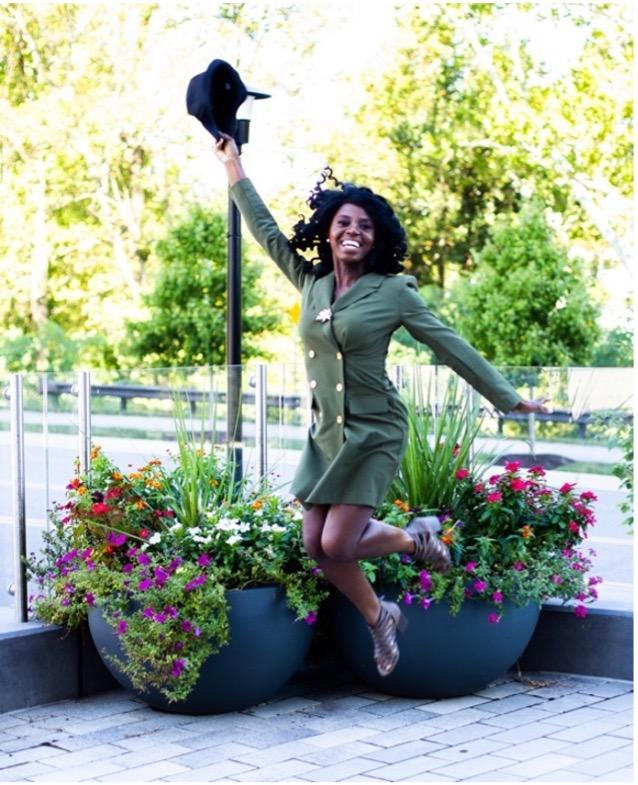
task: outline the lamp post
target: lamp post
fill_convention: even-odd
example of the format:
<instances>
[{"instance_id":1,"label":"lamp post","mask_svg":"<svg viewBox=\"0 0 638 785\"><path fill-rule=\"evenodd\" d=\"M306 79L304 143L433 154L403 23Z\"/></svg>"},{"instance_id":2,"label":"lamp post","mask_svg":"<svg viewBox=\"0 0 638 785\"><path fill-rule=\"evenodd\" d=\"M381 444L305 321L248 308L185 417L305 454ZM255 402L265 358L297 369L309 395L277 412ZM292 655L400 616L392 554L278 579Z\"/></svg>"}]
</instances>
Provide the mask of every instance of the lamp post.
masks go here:
<instances>
[{"instance_id":1,"label":"lamp post","mask_svg":"<svg viewBox=\"0 0 638 785\"><path fill-rule=\"evenodd\" d=\"M228 264L227 271L227 323L226 346L227 380L227 410L226 427L229 455L235 469L235 479L240 479L243 473L242 424L241 390L242 384L242 359L241 344L242 336L241 313L241 219L240 214L229 193L228 202L228 224L227 247ZM243 145L249 141L249 129L252 109L255 100L269 98L269 94L247 87L247 98L237 111L237 129L235 140L240 153Z\"/></svg>"}]
</instances>

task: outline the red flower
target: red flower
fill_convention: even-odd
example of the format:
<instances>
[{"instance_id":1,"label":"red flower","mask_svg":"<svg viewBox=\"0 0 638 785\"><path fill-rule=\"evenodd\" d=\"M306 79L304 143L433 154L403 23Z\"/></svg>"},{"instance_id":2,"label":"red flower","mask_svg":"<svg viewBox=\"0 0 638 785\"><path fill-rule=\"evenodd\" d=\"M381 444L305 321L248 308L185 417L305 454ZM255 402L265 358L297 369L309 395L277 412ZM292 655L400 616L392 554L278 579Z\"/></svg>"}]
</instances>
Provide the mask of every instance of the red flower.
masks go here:
<instances>
[{"instance_id":1,"label":"red flower","mask_svg":"<svg viewBox=\"0 0 638 785\"><path fill-rule=\"evenodd\" d=\"M594 492L590 491L586 491L580 494L580 499L584 501L597 500L598 498Z\"/></svg>"},{"instance_id":2,"label":"red flower","mask_svg":"<svg viewBox=\"0 0 638 785\"><path fill-rule=\"evenodd\" d=\"M147 529L143 528L139 530L138 534L140 538L146 538L149 536L149 532Z\"/></svg>"},{"instance_id":3,"label":"red flower","mask_svg":"<svg viewBox=\"0 0 638 785\"><path fill-rule=\"evenodd\" d=\"M502 493L500 491L496 491L496 492L489 493L487 496L487 502L490 503L495 503L501 501L502 497Z\"/></svg>"},{"instance_id":4,"label":"red flower","mask_svg":"<svg viewBox=\"0 0 638 785\"><path fill-rule=\"evenodd\" d=\"M537 465L533 466L528 469L528 473L533 475L540 476L545 476L546 473L544 469L541 465Z\"/></svg>"},{"instance_id":5,"label":"red flower","mask_svg":"<svg viewBox=\"0 0 638 785\"><path fill-rule=\"evenodd\" d=\"M521 461L517 460L513 461L511 461L505 464L505 470L509 472L515 472L522 466Z\"/></svg>"},{"instance_id":6,"label":"red flower","mask_svg":"<svg viewBox=\"0 0 638 785\"><path fill-rule=\"evenodd\" d=\"M575 487L576 483L565 483L560 487L559 492L564 495L570 493L573 489Z\"/></svg>"},{"instance_id":7,"label":"red flower","mask_svg":"<svg viewBox=\"0 0 638 785\"><path fill-rule=\"evenodd\" d=\"M109 505L103 502L97 502L92 505L91 510L92 515L99 515L103 514L108 513L110 509Z\"/></svg>"},{"instance_id":8,"label":"red flower","mask_svg":"<svg viewBox=\"0 0 638 785\"><path fill-rule=\"evenodd\" d=\"M483 483L478 482L474 487L474 491L477 493L479 493L483 492L484 488L484 487Z\"/></svg>"},{"instance_id":9,"label":"red flower","mask_svg":"<svg viewBox=\"0 0 638 785\"><path fill-rule=\"evenodd\" d=\"M510 482L510 486L512 490L516 492L525 490L528 486L528 483L526 481L519 478L513 478Z\"/></svg>"},{"instance_id":10,"label":"red flower","mask_svg":"<svg viewBox=\"0 0 638 785\"><path fill-rule=\"evenodd\" d=\"M115 498L119 498L122 494L122 488L115 486L108 488L105 494L105 498L108 499Z\"/></svg>"},{"instance_id":11,"label":"red flower","mask_svg":"<svg viewBox=\"0 0 638 785\"><path fill-rule=\"evenodd\" d=\"M578 533L579 531L579 527L578 523L574 521L570 521L568 525L569 530L574 533Z\"/></svg>"},{"instance_id":12,"label":"red flower","mask_svg":"<svg viewBox=\"0 0 638 785\"><path fill-rule=\"evenodd\" d=\"M457 470L455 475L456 479L461 480L465 479L469 476L469 472L466 468L462 468Z\"/></svg>"}]
</instances>

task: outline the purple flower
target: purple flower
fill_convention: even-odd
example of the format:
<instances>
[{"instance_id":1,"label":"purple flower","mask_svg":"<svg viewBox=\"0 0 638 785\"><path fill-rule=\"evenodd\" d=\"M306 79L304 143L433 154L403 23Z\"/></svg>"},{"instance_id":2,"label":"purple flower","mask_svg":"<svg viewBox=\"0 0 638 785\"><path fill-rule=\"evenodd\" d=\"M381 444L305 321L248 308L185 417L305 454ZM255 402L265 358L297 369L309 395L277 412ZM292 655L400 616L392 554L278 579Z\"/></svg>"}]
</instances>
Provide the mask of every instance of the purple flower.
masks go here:
<instances>
[{"instance_id":1,"label":"purple flower","mask_svg":"<svg viewBox=\"0 0 638 785\"><path fill-rule=\"evenodd\" d=\"M488 615L488 622L491 624L496 624L500 622L501 618L501 614L494 612L489 614Z\"/></svg>"},{"instance_id":2,"label":"purple flower","mask_svg":"<svg viewBox=\"0 0 638 785\"><path fill-rule=\"evenodd\" d=\"M168 571L171 573L175 572L175 571L183 562L183 560L179 557L177 557L170 562L168 566Z\"/></svg>"},{"instance_id":3,"label":"purple flower","mask_svg":"<svg viewBox=\"0 0 638 785\"><path fill-rule=\"evenodd\" d=\"M149 619L153 619L155 614L155 613L154 609L150 606L149 606L143 610L142 615L145 618Z\"/></svg>"},{"instance_id":4,"label":"purple flower","mask_svg":"<svg viewBox=\"0 0 638 785\"><path fill-rule=\"evenodd\" d=\"M575 606L574 611L575 615L579 618L585 618L587 614L587 608L583 605L579 605Z\"/></svg>"},{"instance_id":5,"label":"purple flower","mask_svg":"<svg viewBox=\"0 0 638 785\"><path fill-rule=\"evenodd\" d=\"M116 632L119 635L125 634L127 631L128 627L128 623L124 620L120 620L117 627Z\"/></svg>"},{"instance_id":6,"label":"purple flower","mask_svg":"<svg viewBox=\"0 0 638 785\"><path fill-rule=\"evenodd\" d=\"M172 618L176 618L179 614L178 609L174 606L166 606L164 609L164 613L165 613Z\"/></svg>"},{"instance_id":7,"label":"purple flower","mask_svg":"<svg viewBox=\"0 0 638 785\"><path fill-rule=\"evenodd\" d=\"M137 558L138 564L143 565L149 565L151 561L149 557L144 553L140 552L141 553L137 554Z\"/></svg>"},{"instance_id":8,"label":"purple flower","mask_svg":"<svg viewBox=\"0 0 638 785\"><path fill-rule=\"evenodd\" d=\"M134 568L134 565L130 562L128 562L124 564L122 568L122 572L125 574L130 574Z\"/></svg>"},{"instance_id":9,"label":"purple flower","mask_svg":"<svg viewBox=\"0 0 638 785\"><path fill-rule=\"evenodd\" d=\"M595 588L591 587L588 591L589 596L594 599L598 599L598 592Z\"/></svg>"},{"instance_id":10,"label":"purple flower","mask_svg":"<svg viewBox=\"0 0 638 785\"><path fill-rule=\"evenodd\" d=\"M504 596L502 592L497 590L491 596L492 601L496 604L500 604L504 601Z\"/></svg>"},{"instance_id":11,"label":"purple flower","mask_svg":"<svg viewBox=\"0 0 638 785\"><path fill-rule=\"evenodd\" d=\"M91 592L87 592L85 596L85 600L89 606L93 607L95 603L95 598L93 594Z\"/></svg>"},{"instance_id":12,"label":"purple flower","mask_svg":"<svg viewBox=\"0 0 638 785\"><path fill-rule=\"evenodd\" d=\"M487 588L487 584L485 581L481 580L478 580L474 581L473 586L474 590L478 593L480 593L484 592Z\"/></svg>"},{"instance_id":13,"label":"purple flower","mask_svg":"<svg viewBox=\"0 0 638 785\"><path fill-rule=\"evenodd\" d=\"M149 578L145 578L138 583L138 590L143 592L147 590L152 587L153 583L153 581Z\"/></svg>"},{"instance_id":14,"label":"purple flower","mask_svg":"<svg viewBox=\"0 0 638 785\"><path fill-rule=\"evenodd\" d=\"M184 587L184 591L191 591L200 586L206 581L206 575L200 573L200 575L188 582Z\"/></svg>"},{"instance_id":15,"label":"purple flower","mask_svg":"<svg viewBox=\"0 0 638 785\"><path fill-rule=\"evenodd\" d=\"M312 567L311 574L314 576L322 575L323 573L323 571L318 567L314 567L313 569Z\"/></svg>"},{"instance_id":16,"label":"purple flower","mask_svg":"<svg viewBox=\"0 0 638 785\"><path fill-rule=\"evenodd\" d=\"M181 624L181 628L183 632L191 632L193 628L192 623L187 620L183 620Z\"/></svg>"},{"instance_id":17,"label":"purple flower","mask_svg":"<svg viewBox=\"0 0 638 785\"><path fill-rule=\"evenodd\" d=\"M202 567L206 567L210 565L211 561L210 557L206 554L202 554L198 557L197 562L198 566Z\"/></svg>"},{"instance_id":18,"label":"purple flower","mask_svg":"<svg viewBox=\"0 0 638 785\"><path fill-rule=\"evenodd\" d=\"M525 564L520 561L516 561L513 566L514 571L522 571L526 569Z\"/></svg>"},{"instance_id":19,"label":"purple flower","mask_svg":"<svg viewBox=\"0 0 638 785\"><path fill-rule=\"evenodd\" d=\"M579 592L575 595L575 599L582 601L586 600L588 596L589 595L583 592Z\"/></svg>"},{"instance_id":20,"label":"purple flower","mask_svg":"<svg viewBox=\"0 0 638 785\"><path fill-rule=\"evenodd\" d=\"M405 605L411 605L413 601L413 596L410 592L406 592L403 597L403 601Z\"/></svg>"},{"instance_id":21,"label":"purple flower","mask_svg":"<svg viewBox=\"0 0 638 785\"><path fill-rule=\"evenodd\" d=\"M180 658L174 660L171 671L171 677L178 678L184 670L186 664L184 660Z\"/></svg>"},{"instance_id":22,"label":"purple flower","mask_svg":"<svg viewBox=\"0 0 638 785\"><path fill-rule=\"evenodd\" d=\"M163 624L166 621L167 617L165 613L159 612L155 614L154 619L157 623Z\"/></svg>"},{"instance_id":23,"label":"purple flower","mask_svg":"<svg viewBox=\"0 0 638 785\"><path fill-rule=\"evenodd\" d=\"M312 611L308 613L304 619L305 622L310 625L315 623L317 620L317 613L314 611Z\"/></svg>"},{"instance_id":24,"label":"purple flower","mask_svg":"<svg viewBox=\"0 0 638 785\"><path fill-rule=\"evenodd\" d=\"M424 610L428 610L431 604L432 600L425 597L421 599L420 604L422 609Z\"/></svg>"},{"instance_id":25,"label":"purple flower","mask_svg":"<svg viewBox=\"0 0 638 785\"><path fill-rule=\"evenodd\" d=\"M106 538L107 542L112 545L118 547L124 544L127 538L125 534L112 531L109 531Z\"/></svg>"},{"instance_id":26,"label":"purple flower","mask_svg":"<svg viewBox=\"0 0 638 785\"><path fill-rule=\"evenodd\" d=\"M170 576L170 574L167 570L160 566L154 567L154 572L155 584L158 589L164 586Z\"/></svg>"},{"instance_id":27,"label":"purple flower","mask_svg":"<svg viewBox=\"0 0 638 785\"><path fill-rule=\"evenodd\" d=\"M412 563L412 559L410 555L406 553L402 553L400 557L400 562L404 564L407 564Z\"/></svg>"},{"instance_id":28,"label":"purple flower","mask_svg":"<svg viewBox=\"0 0 638 785\"><path fill-rule=\"evenodd\" d=\"M422 590L426 592L430 591L432 588L432 579L430 575L426 570L422 570L419 574L419 579Z\"/></svg>"},{"instance_id":29,"label":"purple flower","mask_svg":"<svg viewBox=\"0 0 638 785\"><path fill-rule=\"evenodd\" d=\"M476 562L471 561L466 564L465 569L466 572L470 573L474 572L477 566Z\"/></svg>"},{"instance_id":30,"label":"purple flower","mask_svg":"<svg viewBox=\"0 0 638 785\"><path fill-rule=\"evenodd\" d=\"M564 582L562 577L558 575L552 575L550 579L552 583L556 585L560 585Z\"/></svg>"}]
</instances>

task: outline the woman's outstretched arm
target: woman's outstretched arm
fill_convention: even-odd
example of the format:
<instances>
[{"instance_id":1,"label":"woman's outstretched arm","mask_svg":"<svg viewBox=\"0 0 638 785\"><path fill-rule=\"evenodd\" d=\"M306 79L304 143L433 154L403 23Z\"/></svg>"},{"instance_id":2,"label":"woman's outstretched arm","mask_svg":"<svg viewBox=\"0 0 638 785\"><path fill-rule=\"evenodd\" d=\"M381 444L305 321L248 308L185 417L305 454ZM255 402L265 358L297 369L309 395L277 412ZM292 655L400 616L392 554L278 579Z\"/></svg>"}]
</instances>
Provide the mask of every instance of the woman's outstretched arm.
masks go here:
<instances>
[{"instance_id":1,"label":"woman's outstretched arm","mask_svg":"<svg viewBox=\"0 0 638 785\"><path fill-rule=\"evenodd\" d=\"M215 155L223 164L227 175L229 186L233 186L238 182L246 177L239 151L233 138L226 134L222 134L221 138L215 143Z\"/></svg>"}]
</instances>

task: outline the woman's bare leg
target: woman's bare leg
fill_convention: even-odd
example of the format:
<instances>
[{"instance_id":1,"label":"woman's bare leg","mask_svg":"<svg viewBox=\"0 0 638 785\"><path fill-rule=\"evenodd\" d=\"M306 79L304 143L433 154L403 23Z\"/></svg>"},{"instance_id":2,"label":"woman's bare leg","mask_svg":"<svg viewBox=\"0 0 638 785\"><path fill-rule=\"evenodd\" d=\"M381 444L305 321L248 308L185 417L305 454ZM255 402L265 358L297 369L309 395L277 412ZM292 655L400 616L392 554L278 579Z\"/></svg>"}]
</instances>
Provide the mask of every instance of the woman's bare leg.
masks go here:
<instances>
[{"instance_id":1,"label":"woman's bare leg","mask_svg":"<svg viewBox=\"0 0 638 785\"><path fill-rule=\"evenodd\" d=\"M414 546L412 540L403 530L369 519L373 508L354 505L316 505L304 512L303 529L305 547L310 556L315 559L329 581L339 589L360 611L369 625L374 625L379 618L380 608L379 601L372 587L357 563L359 559L376 557L397 551L410 553Z\"/></svg>"}]
</instances>

